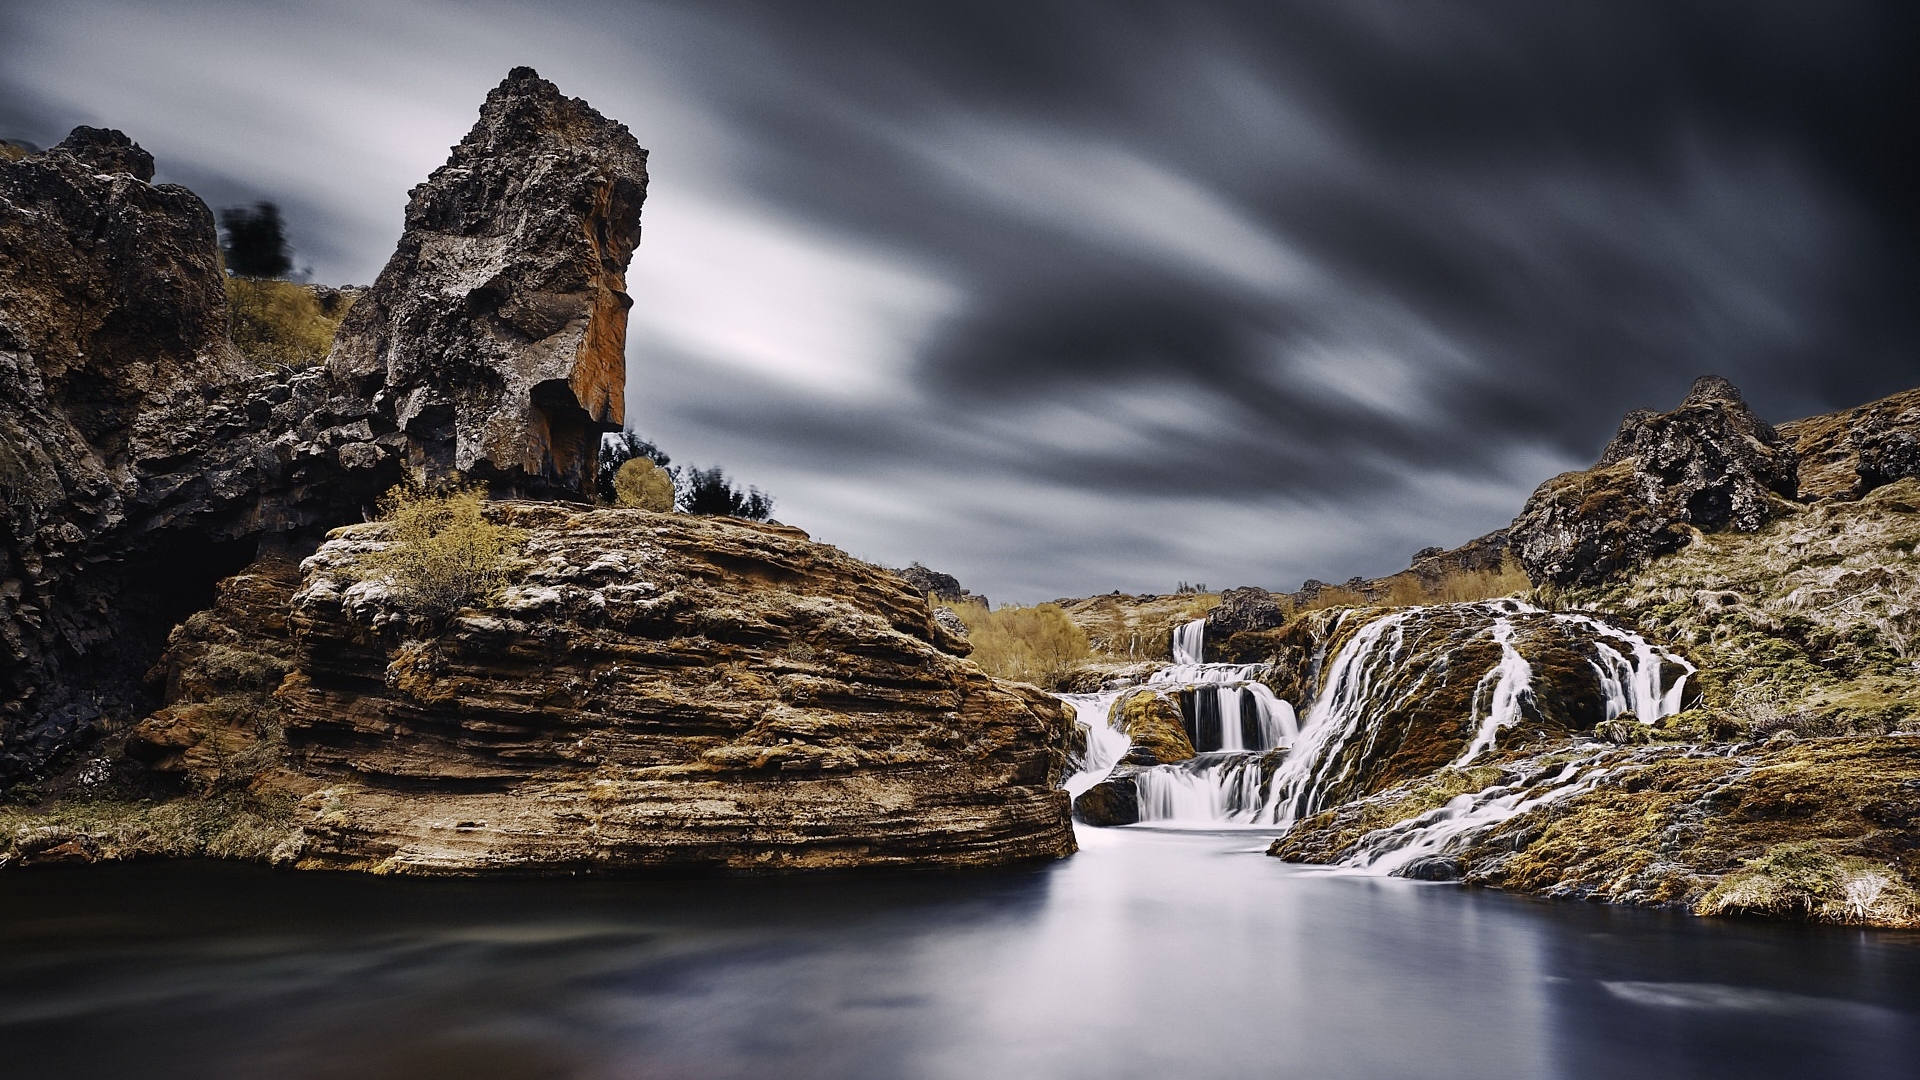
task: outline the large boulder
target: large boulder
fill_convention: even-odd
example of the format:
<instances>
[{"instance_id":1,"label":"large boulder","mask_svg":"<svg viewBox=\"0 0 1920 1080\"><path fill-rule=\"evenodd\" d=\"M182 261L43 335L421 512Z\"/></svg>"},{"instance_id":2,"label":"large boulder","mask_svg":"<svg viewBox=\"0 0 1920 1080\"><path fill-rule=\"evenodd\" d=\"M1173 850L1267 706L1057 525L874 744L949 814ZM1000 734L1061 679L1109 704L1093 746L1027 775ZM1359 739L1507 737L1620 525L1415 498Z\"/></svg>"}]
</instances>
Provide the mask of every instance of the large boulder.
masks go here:
<instances>
[{"instance_id":1,"label":"large boulder","mask_svg":"<svg viewBox=\"0 0 1920 1080\"><path fill-rule=\"evenodd\" d=\"M1559 475L1538 487L1508 531L1508 544L1534 582L1585 586L1600 583L1686 544L1691 530L1752 532L1791 506L1798 489L1798 457L1789 442L1754 414L1731 383L1714 375L1700 378L1677 410L1663 414L1641 409L1628 414L1595 468Z\"/></svg>"},{"instance_id":2,"label":"large boulder","mask_svg":"<svg viewBox=\"0 0 1920 1080\"><path fill-rule=\"evenodd\" d=\"M378 403L408 437L409 465L433 479L457 472L520 495L580 497L591 491L600 434L620 429L624 408L627 296L624 273L639 239L647 156L626 128L521 66L489 94L474 128L424 184L412 189L400 245L370 290L347 314L327 369L344 386Z\"/></svg>"},{"instance_id":3,"label":"large boulder","mask_svg":"<svg viewBox=\"0 0 1920 1080\"><path fill-rule=\"evenodd\" d=\"M923 599L889 574L783 526L632 510L589 510L550 503L501 503L489 513L526 533L521 572L502 592L440 621L420 615L384 577L376 556L392 539L381 522L342 528L307 562L290 610L292 673L279 691L292 785L304 793L292 822L305 832L300 865L425 874L535 873L692 864L748 870L895 864L985 865L1071 853L1068 797L1059 789L1074 725L1064 704L1034 688L996 682L944 647Z\"/></svg>"}]
</instances>

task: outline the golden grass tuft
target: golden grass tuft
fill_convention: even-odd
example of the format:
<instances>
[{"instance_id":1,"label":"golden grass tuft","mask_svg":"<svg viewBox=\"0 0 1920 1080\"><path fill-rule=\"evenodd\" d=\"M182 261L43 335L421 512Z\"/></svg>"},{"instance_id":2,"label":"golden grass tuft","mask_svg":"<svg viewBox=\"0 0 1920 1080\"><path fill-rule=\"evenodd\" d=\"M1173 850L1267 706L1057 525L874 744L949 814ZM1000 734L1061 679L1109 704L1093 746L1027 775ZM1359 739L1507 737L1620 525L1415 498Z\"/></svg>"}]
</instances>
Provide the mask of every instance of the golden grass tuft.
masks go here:
<instances>
[{"instance_id":1,"label":"golden grass tuft","mask_svg":"<svg viewBox=\"0 0 1920 1080\"><path fill-rule=\"evenodd\" d=\"M1051 687L1092 655L1087 636L1057 604L1047 603L1031 607L1004 606L994 611L977 602L946 603L966 625L973 650L970 658L992 677Z\"/></svg>"},{"instance_id":2,"label":"golden grass tuft","mask_svg":"<svg viewBox=\"0 0 1920 1080\"><path fill-rule=\"evenodd\" d=\"M613 484L617 506L659 512L673 511L675 500L675 488L672 476L658 464L646 458L633 458L621 464L615 474Z\"/></svg>"},{"instance_id":3,"label":"golden grass tuft","mask_svg":"<svg viewBox=\"0 0 1920 1080\"><path fill-rule=\"evenodd\" d=\"M1893 868L1860 858L1833 855L1805 842L1776 845L1726 876L1693 907L1697 915L1752 915L1837 923L1891 926L1910 925L1920 916L1920 900Z\"/></svg>"},{"instance_id":4,"label":"golden grass tuft","mask_svg":"<svg viewBox=\"0 0 1920 1080\"><path fill-rule=\"evenodd\" d=\"M229 324L232 341L240 351L264 367L309 367L321 363L328 354L338 328L352 303L352 298L335 293L331 303L324 302L313 288L288 281L228 276L225 283L229 304Z\"/></svg>"},{"instance_id":5,"label":"golden grass tuft","mask_svg":"<svg viewBox=\"0 0 1920 1080\"><path fill-rule=\"evenodd\" d=\"M469 485L436 495L410 486L395 486L381 501L382 519L390 525L390 542L385 549L367 557L367 566L390 579L402 593L408 607L417 614L442 618L504 587L519 566L518 553L528 536L523 530L490 522L485 515L487 500L483 485Z\"/></svg>"}]
</instances>

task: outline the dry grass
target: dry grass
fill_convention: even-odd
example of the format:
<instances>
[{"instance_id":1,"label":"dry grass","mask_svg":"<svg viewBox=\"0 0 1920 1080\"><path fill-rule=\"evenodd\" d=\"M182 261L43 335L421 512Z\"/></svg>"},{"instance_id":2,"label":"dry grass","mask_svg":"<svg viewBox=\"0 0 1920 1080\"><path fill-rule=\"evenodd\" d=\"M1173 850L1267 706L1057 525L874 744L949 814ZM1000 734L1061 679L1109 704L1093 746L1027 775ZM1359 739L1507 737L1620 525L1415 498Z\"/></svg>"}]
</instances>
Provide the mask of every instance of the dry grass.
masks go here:
<instances>
[{"instance_id":1,"label":"dry grass","mask_svg":"<svg viewBox=\"0 0 1920 1080\"><path fill-rule=\"evenodd\" d=\"M518 553L527 538L525 531L487 521L485 511L487 500L483 486L473 485L436 495L402 485L391 489L381 502L382 519L389 524L391 540L385 549L367 557L366 566L389 579L404 597L406 606L416 614L442 618L505 587L519 566Z\"/></svg>"},{"instance_id":2,"label":"dry grass","mask_svg":"<svg viewBox=\"0 0 1920 1080\"><path fill-rule=\"evenodd\" d=\"M615 474L613 482L616 506L634 508L657 512L671 512L675 502L675 487L672 476L658 464L646 458L633 458L621 464Z\"/></svg>"},{"instance_id":3,"label":"dry grass","mask_svg":"<svg viewBox=\"0 0 1920 1080\"><path fill-rule=\"evenodd\" d=\"M1891 867L1860 858L1836 856L1803 842L1777 845L1725 877L1693 907L1698 915L1753 915L1835 923L1889 926L1911 925L1920 914L1920 900Z\"/></svg>"},{"instance_id":4,"label":"dry grass","mask_svg":"<svg viewBox=\"0 0 1920 1080\"><path fill-rule=\"evenodd\" d=\"M1157 596L1102 595L1071 602L1062 610L1084 632L1094 659L1105 662L1164 661L1170 656L1171 636L1175 627L1202 617L1221 603L1218 593L1177 593Z\"/></svg>"},{"instance_id":5,"label":"dry grass","mask_svg":"<svg viewBox=\"0 0 1920 1080\"><path fill-rule=\"evenodd\" d=\"M324 302L314 288L287 281L228 276L225 283L229 304L230 335L236 347L264 367L310 367L325 360L338 328L353 300L330 291L331 302Z\"/></svg>"},{"instance_id":6,"label":"dry grass","mask_svg":"<svg viewBox=\"0 0 1920 1080\"><path fill-rule=\"evenodd\" d=\"M951 602L947 604L967 626L973 661L993 677L1051 687L1092 655L1087 635L1069 618L1059 605L1050 603L1029 607L1006 606L993 610L975 602Z\"/></svg>"},{"instance_id":7,"label":"dry grass","mask_svg":"<svg viewBox=\"0 0 1920 1080\"><path fill-rule=\"evenodd\" d=\"M46 810L0 809L0 865L65 858L88 861L154 857L239 859L284 864L298 857L303 834L292 818L290 801L262 800L230 792L208 797L192 796L161 802L102 800L71 801Z\"/></svg>"}]
</instances>

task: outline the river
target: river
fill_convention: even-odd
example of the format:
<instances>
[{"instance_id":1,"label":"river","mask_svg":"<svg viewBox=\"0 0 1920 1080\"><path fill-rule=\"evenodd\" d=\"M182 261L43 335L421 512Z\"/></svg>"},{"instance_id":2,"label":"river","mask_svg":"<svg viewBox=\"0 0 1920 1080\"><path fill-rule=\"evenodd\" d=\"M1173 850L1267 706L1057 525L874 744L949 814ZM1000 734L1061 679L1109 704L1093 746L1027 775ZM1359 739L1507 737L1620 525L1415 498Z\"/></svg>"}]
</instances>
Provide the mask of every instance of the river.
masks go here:
<instances>
[{"instance_id":1,"label":"river","mask_svg":"<svg viewBox=\"0 0 1920 1080\"><path fill-rule=\"evenodd\" d=\"M8 1077L582 1078L1308 1078L1912 1077L1920 1060L1920 935L1694 919L1683 914L1558 902L1291 866L1264 856L1259 833L1080 828L1083 851L1059 863L996 871L657 880L435 881L281 872L203 863L44 869L0 875L0 1073Z\"/></svg>"}]
</instances>

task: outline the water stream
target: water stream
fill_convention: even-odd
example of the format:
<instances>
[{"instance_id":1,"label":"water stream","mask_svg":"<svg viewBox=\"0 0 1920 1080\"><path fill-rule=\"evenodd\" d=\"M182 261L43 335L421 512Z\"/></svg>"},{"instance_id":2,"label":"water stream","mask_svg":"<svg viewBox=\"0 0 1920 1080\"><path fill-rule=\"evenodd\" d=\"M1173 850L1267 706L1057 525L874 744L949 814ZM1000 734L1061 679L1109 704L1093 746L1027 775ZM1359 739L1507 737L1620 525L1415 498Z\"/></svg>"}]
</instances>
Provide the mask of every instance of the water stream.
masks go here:
<instances>
[{"instance_id":1,"label":"water stream","mask_svg":"<svg viewBox=\"0 0 1920 1080\"><path fill-rule=\"evenodd\" d=\"M1141 768L1132 775L1142 824L1193 828L1241 827L1279 833L1334 803L1383 735L1382 720L1434 688L1426 671L1407 676L1420 634L1433 609L1412 608L1382 616L1358 630L1327 660L1319 691L1302 716L1264 685L1265 665L1204 663L1205 620L1190 621L1174 632L1173 663L1150 676L1148 688L1192 694L1197 756L1187 761ZM1488 620L1486 636L1498 649L1498 659L1475 680L1466 745L1452 764L1461 768L1484 758L1523 716L1534 690L1532 666L1515 643L1519 617L1530 617L1592 647L1591 667L1603 720L1631 718L1648 725L1679 710L1693 665L1636 635L1587 615L1547 612L1512 600L1465 606ZM1592 760L1510 779L1454 800L1433 812L1367 836L1346 866L1379 875L1398 873L1424 857L1452 852L1515 816L1590 789L1609 775L1598 763L1608 748L1595 746ZM1069 786L1076 795L1102 780L1126 752L1126 736L1111 725L1112 706L1127 690L1067 698L1101 747ZM1208 708L1224 718L1246 714L1248 723L1217 725L1226 736L1208 740Z\"/></svg>"},{"instance_id":2,"label":"water stream","mask_svg":"<svg viewBox=\"0 0 1920 1080\"><path fill-rule=\"evenodd\" d=\"M1063 861L993 871L827 874L771 879L428 881L187 864L103 866L0 874L0 1071L11 1080L642 1080L979 1080L1244 1080L1258 1076L1390 1080L1663 1080L1685 1078L1904 1080L1920 1057L1920 937L1703 919L1667 912L1538 901L1388 878L1329 875L1266 858L1245 834L1081 828L1082 851Z\"/></svg>"}]
</instances>

